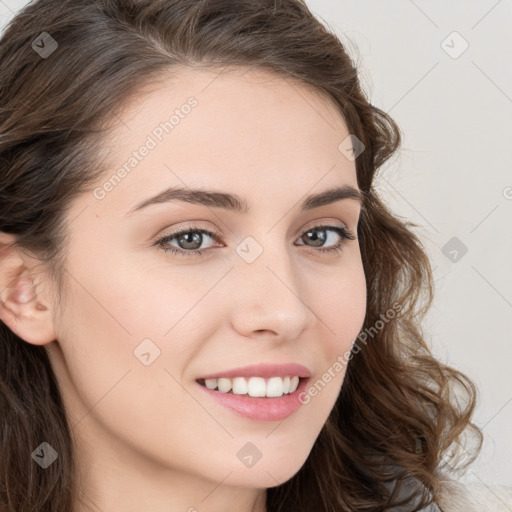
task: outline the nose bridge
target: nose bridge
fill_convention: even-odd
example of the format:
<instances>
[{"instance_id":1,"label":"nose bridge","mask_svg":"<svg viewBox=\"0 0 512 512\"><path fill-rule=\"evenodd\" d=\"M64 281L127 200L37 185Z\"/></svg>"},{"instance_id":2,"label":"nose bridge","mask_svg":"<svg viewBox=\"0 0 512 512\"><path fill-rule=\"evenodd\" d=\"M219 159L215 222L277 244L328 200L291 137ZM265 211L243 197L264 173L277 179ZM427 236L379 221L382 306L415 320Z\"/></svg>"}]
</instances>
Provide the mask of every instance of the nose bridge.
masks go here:
<instances>
[{"instance_id":1,"label":"nose bridge","mask_svg":"<svg viewBox=\"0 0 512 512\"><path fill-rule=\"evenodd\" d=\"M268 236L264 238L266 244L259 243L255 238L248 236L237 246L236 251L239 257L235 264L234 277L237 279L235 305L233 316L235 327L247 336L252 331L271 330L276 334L285 338L292 338L298 336L301 331L309 326L313 320L314 315L307 305L305 299L302 295L304 288L300 275L296 270L285 243L277 243L278 236Z\"/></svg>"}]
</instances>

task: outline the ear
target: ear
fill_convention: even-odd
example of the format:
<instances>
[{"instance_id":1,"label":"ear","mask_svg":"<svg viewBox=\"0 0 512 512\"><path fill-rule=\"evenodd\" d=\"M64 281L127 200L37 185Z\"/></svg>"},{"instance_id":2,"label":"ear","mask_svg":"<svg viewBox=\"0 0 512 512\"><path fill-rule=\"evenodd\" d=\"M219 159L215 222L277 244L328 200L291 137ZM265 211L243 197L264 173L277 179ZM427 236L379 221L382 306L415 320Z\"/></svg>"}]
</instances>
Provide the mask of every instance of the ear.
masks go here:
<instances>
[{"instance_id":1,"label":"ear","mask_svg":"<svg viewBox=\"0 0 512 512\"><path fill-rule=\"evenodd\" d=\"M36 275L34 271L35 265L32 258L21 252L15 244L17 236L0 232L0 318L17 336L34 345L43 345L51 342L56 339L52 311L52 305L41 281L45 274L39 270Z\"/></svg>"}]
</instances>

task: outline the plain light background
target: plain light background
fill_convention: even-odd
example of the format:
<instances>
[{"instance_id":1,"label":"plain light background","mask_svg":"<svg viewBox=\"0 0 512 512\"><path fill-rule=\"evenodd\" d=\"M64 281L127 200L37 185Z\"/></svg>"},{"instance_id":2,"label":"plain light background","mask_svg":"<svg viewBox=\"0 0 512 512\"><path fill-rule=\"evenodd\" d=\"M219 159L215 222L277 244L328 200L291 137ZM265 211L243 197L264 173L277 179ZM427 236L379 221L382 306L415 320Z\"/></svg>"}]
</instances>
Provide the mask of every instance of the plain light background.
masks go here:
<instances>
[{"instance_id":1,"label":"plain light background","mask_svg":"<svg viewBox=\"0 0 512 512\"><path fill-rule=\"evenodd\" d=\"M400 152L381 171L376 185L393 212L418 225L416 230L431 256L435 280L435 300L424 324L424 332L436 355L443 361L467 373L479 387L480 397L474 421L484 430L485 439L481 456L461 480L512 486L512 269L512 57L512 0L307 0L308 6L320 20L339 36L354 60L359 63L363 85L372 103L390 114L400 126L404 139ZM0 0L0 30L27 2L18 0ZM41 19L41 32L46 29Z\"/></svg>"}]
</instances>

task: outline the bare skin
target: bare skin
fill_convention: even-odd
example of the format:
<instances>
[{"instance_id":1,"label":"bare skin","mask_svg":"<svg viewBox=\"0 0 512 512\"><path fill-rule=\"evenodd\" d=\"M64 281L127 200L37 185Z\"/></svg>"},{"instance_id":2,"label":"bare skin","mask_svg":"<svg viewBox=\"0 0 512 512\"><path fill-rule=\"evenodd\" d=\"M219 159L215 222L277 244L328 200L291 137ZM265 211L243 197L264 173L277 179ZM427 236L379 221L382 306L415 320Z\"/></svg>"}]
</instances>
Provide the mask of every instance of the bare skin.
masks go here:
<instances>
[{"instance_id":1,"label":"bare skin","mask_svg":"<svg viewBox=\"0 0 512 512\"><path fill-rule=\"evenodd\" d=\"M135 512L140 510L198 512L265 512L266 490L290 479L303 466L339 394L345 371L337 372L323 390L281 422L250 421L211 400L195 381L203 375L253 363L300 363L310 370L312 383L321 378L341 354L347 353L362 327L366 308L366 286L358 240L343 240L334 230L326 229L324 246L314 246L303 234L320 225L346 227L356 237L361 204L351 198L299 212L299 206L306 196L346 184L358 189L355 164L337 149L350 132L341 116L329 101L305 87L264 72L240 68L218 76L214 71L188 71L159 84L125 108L105 144L111 148L111 167L98 183L105 197L86 192L76 199L67 215L70 225L70 243L66 261L68 298L59 311L52 282L39 262L25 251L7 247L16 238L0 232L0 318L27 343L45 346L56 373L79 450L80 485L84 494L75 511ZM199 188L236 194L251 205L247 214L179 201L155 204L128 214L135 205L169 187ZM104 186L109 177L143 145L156 126L193 96L198 103L115 187ZM221 233L221 241L203 234L202 255L177 256L154 244L156 239L185 227ZM249 236L263 249L255 260L248 264L235 249ZM133 352L147 338L161 352L147 367ZM250 441L263 455L250 469L236 455ZM176 238L164 246L191 252ZM320 252L320 248L332 247L341 241L342 251Z\"/></svg>"}]
</instances>

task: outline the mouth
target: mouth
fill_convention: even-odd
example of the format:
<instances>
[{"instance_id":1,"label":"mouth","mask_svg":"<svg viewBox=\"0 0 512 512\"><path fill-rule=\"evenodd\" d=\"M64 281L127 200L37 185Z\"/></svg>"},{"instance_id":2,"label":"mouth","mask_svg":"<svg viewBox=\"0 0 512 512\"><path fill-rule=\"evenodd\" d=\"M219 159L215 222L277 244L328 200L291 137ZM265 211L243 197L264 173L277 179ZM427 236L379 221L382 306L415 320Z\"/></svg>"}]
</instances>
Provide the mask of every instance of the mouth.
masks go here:
<instances>
[{"instance_id":1,"label":"mouth","mask_svg":"<svg viewBox=\"0 0 512 512\"><path fill-rule=\"evenodd\" d=\"M266 422L281 421L295 413L306 403L300 398L306 391L311 377L303 377L293 376L291 377L271 377L267 379L260 377L251 377L247 379L242 377L210 379L200 378L195 380L198 386L206 396L220 406L246 419L259 422Z\"/></svg>"},{"instance_id":2,"label":"mouth","mask_svg":"<svg viewBox=\"0 0 512 512\"><path fill-rule=\"evenodd\" d=\"M210 390L225 394L236 395L255 398L276 398L292 394L308 379L308 377L301 377L292 375L284 378L278 377L262 378L264 377L252 377L248 378L244 377L209 379L200 378L195 380L197 383Z\"/></svg>"}]
</instances>

